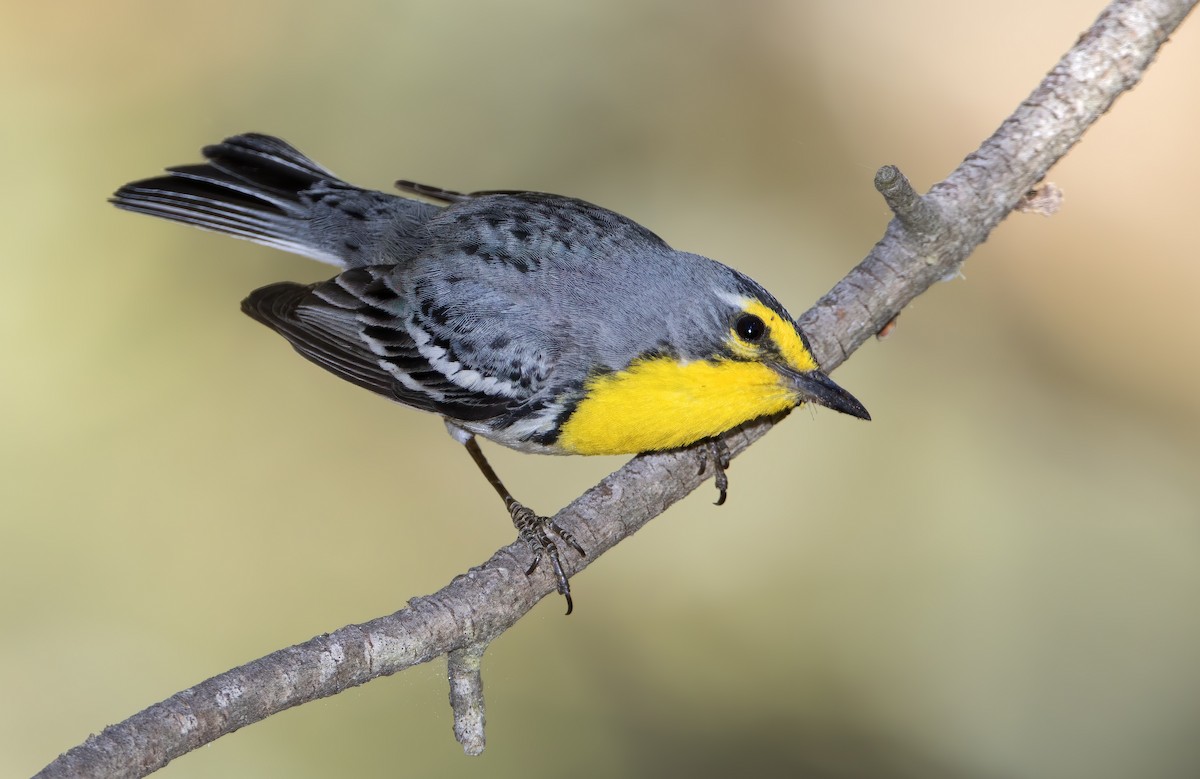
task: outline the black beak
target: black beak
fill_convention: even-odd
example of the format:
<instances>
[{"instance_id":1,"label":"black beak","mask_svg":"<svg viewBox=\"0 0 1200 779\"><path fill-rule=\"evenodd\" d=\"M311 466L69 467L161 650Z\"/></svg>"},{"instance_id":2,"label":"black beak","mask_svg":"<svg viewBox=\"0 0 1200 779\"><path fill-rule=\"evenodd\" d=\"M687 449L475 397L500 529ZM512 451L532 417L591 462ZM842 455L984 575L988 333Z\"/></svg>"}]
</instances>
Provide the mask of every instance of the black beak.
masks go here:
<instances>
[{"instance_id":1,"label":"black beak","mask_svg":"<svg viewBox=\"0 0 1200 779\"><path fill-rule=\"evenodd\" d=\"M777 368L784 376L790 380L804 402L811 402L845 414L869 421L870 415L863 405L853 396L830 379L827 375L820 371L798 372L783 368Z\"/></svg>"}]
</instances>

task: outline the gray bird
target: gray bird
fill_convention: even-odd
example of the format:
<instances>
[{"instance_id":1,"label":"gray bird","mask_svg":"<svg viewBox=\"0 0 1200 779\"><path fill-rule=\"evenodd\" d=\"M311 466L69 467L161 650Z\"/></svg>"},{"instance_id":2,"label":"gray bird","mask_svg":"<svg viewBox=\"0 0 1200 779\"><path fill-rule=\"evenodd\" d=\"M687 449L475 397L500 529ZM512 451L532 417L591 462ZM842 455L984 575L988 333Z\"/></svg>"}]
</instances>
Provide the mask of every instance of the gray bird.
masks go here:
<instances>
[{"instance_id":1,"label":"gray bird","mask_svg":"<svg viewBox=\"0 0 1200 779\"><path fill-rule=\"evenodd\" d=\"M241 304L244 312L283 336L304 357L347 381L405 405L439 414L505 502L514 524L532 551L531 574L544 556L550 559L569 615L572 595L551 532L582 555L584 551L569 532L514 500L481 453L475 435L520 451L547 454L630 454L710 443L722 502L726 485L720 436L740 424L811 402L867 420L867 409L820 370L803 333L778 300L749 277L716 261L672 249L661 238L626 217L578 199L537 192L496 191L465 194L400 180L397 188L424 201L349 185L276 137L244 133L203 149L207 163L168 168L167 175L126 184L110 198L117 207L200 227L314 258L343 269L335 278L317 284L275 283L252 292Z\"/></svg>"}]
</instances>

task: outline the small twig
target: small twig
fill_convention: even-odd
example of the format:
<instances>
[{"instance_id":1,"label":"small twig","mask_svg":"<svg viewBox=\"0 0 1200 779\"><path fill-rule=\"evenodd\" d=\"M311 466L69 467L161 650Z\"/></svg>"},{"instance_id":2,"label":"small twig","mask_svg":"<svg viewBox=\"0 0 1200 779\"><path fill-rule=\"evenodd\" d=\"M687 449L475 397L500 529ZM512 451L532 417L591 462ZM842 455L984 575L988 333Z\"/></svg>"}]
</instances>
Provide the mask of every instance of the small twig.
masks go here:
<instances>
[{"instance_id":1,"label":"small twig","mask_svg":"<svg viewBox=\"0 0 1200 779\"><path fill-rule=\"evenodd\" d=\"M918 195L909 181L896 166L888 165L878 169L874 182L876 188L884 198L897 219L916 240L923 240L935 237L943 224L943 220L936 207L929 201Z\"/></svg>"},{"instance_id":2,"label":"small twig","mask_svg":"<svg viewBox=\"0 0 1200 779\"><path fill-rule=\"evenodd\" d=\"M474 643L460 649L451 651L448 656L449 697L454 719L454 731L455 737L468 755L480 755L485 747L485 713L481 669L482 659L487 647L487 643Z\"/></svg>"}]
</instances>

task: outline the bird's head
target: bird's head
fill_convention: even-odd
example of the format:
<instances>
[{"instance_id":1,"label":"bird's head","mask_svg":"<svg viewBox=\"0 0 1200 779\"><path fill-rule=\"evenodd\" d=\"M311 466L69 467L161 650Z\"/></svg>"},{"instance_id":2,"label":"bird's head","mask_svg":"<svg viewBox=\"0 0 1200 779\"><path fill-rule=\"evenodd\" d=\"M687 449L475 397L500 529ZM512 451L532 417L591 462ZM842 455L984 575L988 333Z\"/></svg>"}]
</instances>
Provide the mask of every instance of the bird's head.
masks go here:
<instances>
[{"instance_id":1,"label":"bird's head","mask_svg":"<svg viewBox=\"0 0 1200 779\"><path fill-rule=\"evenodd\" d=\"M834 382L819 367L808 340L792 317L768 293L756 294L752 291L735 293L720 291L716 295L724 303L728 327L723 346L724 354L717 359L755 363L767 366L777 374L780 390L793 395L794 404L813 403L868 421L871 416L858 400Z\"/></svg>"},{"instance_id":2,"label":"bird's head","mask_svg":"<svg viewBox=\"0 0 1200 779\"><path fill-rule=\"evenodd\" d=\"M771 294L747 277L721 264L692 255L678 255L682 260L673 272L645 276L647 287L621 290L622 315L614 318L614 329L605 330L611 368L592 375L562 429L560 443L566 451L590 454L622 454L678 448L722 434L748 421L785 412L803 403L813 403L862 419L871 418L862 404L821 371L806 338L793 319Z\"/></svg>"}]
</instances>

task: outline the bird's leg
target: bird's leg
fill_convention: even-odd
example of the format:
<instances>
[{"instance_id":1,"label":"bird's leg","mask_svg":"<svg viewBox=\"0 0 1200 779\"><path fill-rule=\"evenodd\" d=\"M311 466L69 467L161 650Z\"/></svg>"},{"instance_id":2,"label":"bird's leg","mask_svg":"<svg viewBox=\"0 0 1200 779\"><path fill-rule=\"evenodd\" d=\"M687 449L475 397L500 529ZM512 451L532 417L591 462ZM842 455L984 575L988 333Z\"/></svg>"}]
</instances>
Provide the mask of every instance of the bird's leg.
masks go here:
<instances>
[{"instance_id":1,"label":"bird's leg","mask_svg":"<svg viewBox=\"0 0 1200 779\"><path fill-rule=\"evenodd\" d=\"M728 448L723 438L717 437L708 440L705 445L707 449L707 459L712 462L715 473L714 483L720 495L713 505L722 506L727 497L728 479L726 472L730 464L730 457Z\"/></svg>"},{"instance_id":2,"label":"bird's leg","mask_svg":"<svg viewBox=\"0 0 1200 779\"><path fill-rule=\"evenodd\" d=\"M557 591L566 599L568 615L572 613L573 605L568 578L562 566L557 546L549 534L552 533L582 556L586 556L585 552L572 534L550 518L541 516L514 499L505 487L485 457L473 435L460 436L458 428L451 428L452 435L462 442L485 477L502 498L519 535L528 545L533 556L532 562L526 572L527 577L535 571L544 556L550 560L557 580Z\"/></svg>"}]
</instances>

